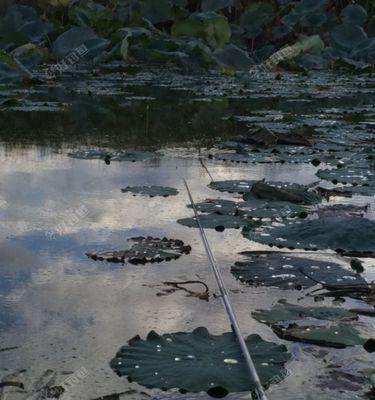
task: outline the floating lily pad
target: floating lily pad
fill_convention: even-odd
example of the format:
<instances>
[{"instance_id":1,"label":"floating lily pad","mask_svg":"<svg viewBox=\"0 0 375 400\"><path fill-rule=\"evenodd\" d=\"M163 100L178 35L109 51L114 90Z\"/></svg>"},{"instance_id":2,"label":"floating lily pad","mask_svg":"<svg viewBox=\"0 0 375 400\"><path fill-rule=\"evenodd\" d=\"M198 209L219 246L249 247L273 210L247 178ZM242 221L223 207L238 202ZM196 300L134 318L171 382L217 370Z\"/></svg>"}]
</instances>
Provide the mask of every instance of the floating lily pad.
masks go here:
<instances>
[{"instance_id":1,"label":"floating lily pad","mask_svg":"<svg viewBox=\"0 0 375 400\"><path fill-rule=\"evenodd\" d=\"M271 286L286 290L287 289L302 289L311 287L317 284L315 281L319 281L329 285L337 285L335 286L358 284L366 284L366 281L359 275L351 273L337 264L331 262L319 261L313 259L297 257L277 252L266 252L262 253L254 252L244 252L250 258L245 261L238 261L231 269L231 273L242 282L254 286ZM310 275L314 280L308 278Z\"/></svg>"},{"instance_id":2,"label":"floating lily pad","mask_svg":"<svg viewBox=\"0 0 375 400\"><path fill-rule=\"evenodd\" d=\"M301 185L293 184L287 184L267 183L260 181L253 184L249 194L244 196L244 200L249 200L253 194L257 198L261 199L265 199L275 201L287 201L293 203L310 205L318 203L321 201L321 196L315 192L309 190L305 187Z\"/></svg>"},{"instance_id":3,"label":"floating lily pad","mask_svg":"<svg viewBox=\"0 0 375 400\"><path fill-rule=\"evenodd\" d=\"M149 237L135 237L128 240L135 243L128 249L117 251L107 251L91 253L86 253L86 255L94 260L107 261L117 263L123 263L127 262L133 264L141 264L168 261L181 257L181 255L190 253L191 249L190 245L185 245L183 241L174 239L160 238Z\"/></svg>"},{"instance_id":4,"label":"floating lily pad","mask_svg":"<svg viewBox=\"0 0 375 400\"><path fill-rule=\"evenodd\" d=\"M160 388L165 390L175 388L183 392L200 392L205 391L212 394L219 390L223 393L247 391L255 386L251 381L238 343L233 333L225 333L219 336L211 335L206 328L197 328L191 334L182 332L160 335L153 331L148 334L147 339L143 341L138 335L120 349L110 364L112 369L118 374L149 388ZM245 340L253 359L262 383L266 387L270 385L275 376L287 376L283 365L291 358L285 346L267 342L257 335L251 335Z\"/></svg>"},{"instance_id":5,"label":"floating lily pad","mask_svg":"<svg viewBox=\"0 0 375 400\"><path fill-rule=\"evenodd\" d=\"M320 218L323 217L336 216L334 217L341 216L358 216L362 217L368 212L369 205L363 206L357 206L349 204L335 204L327 206L321 207L316 210L316 212Z\"/></svg>"},{"instance_id":6,"label":"floating lily pad","mask_svg":"<svg viewBox=\"0 0 375 400\"><path fill-rule=\"evenodd\" d=\"M359 168L355 166L342 167L344 168L318 170L317 175L319 178L330 181L335 184L339 183L346 184L351 184L355 186L364 186L369 188L369 191L371 186L373 191L375 189L375 175L374 171L369 168Z\"/></svg>"},{"instance_id":7,"label":"floating lily pad","mask_svg":"<svg viewBox=\"0 0 375 400\"><path fill-rule=\"evenodd\" d=\"M259 152L253 153L239 153L235 152L229 153L223 153L213 156L217 160L226 161L234 163L273 163L282 162L274 155L270 153Z\"/></svg>"},{"instance_id":8,"label":"floating lily pad","mask_svg":"<svg viewBox=\"0 0 375 400\"><path fill-rule=\"evenodd\" d=\"M309 249L332 249L340 253L345 251L366 252L372 253L375 252L375 221L359 217L325 217L320 219L297 221L294 223L286 223L280 226L268 226L260 231L254 232L253 227L248 229L244 228L243 235L248 238L259 242L280 247L287 247Z\"/></svg>"},{"instance_id":9,"label":"floating lily pad","mask_svg":"<svg viewBox=\"0 0 375 400\"><path fill-rule=\"evenodd\" d=\"M349 346L364 345L367 340L361 337L356 329L351 326L340 323L334 324L322 322L323 323L315 323L308 320L304 322L299 321L295 323L277 324L272 325L273 330L280 338L288 340L297 341L323 346L338 348L344 348Z\"/></svg>"},{"instance_id":10,"label":"floating lily pad","mask_svg":"<svg viewBox=\"0 0 375 400\"><path fill-rule=\"evenodd\" d=\"M213 213L225 215L236 215L245 218L273 218L302 217L306 217L310 210L303 206L294 204L287 202L267 201L255 199L247 201L237 202L229 200L217 199L208 199L203 202L195 204L198 211L206 213Z\"/></svg>"},{"instance_id":11,"label":"floating lily pad","mask_svg":"<svg viewBox=\"0 0 375 400\"><path fill-rule=\"evenodd\" d=\"M163 197L174 196L178 194L178 190L174 188L169 187L155 186L135 186L131 187L129 186L120 190L124 193L133 193L133 195L142 195L152 197L159 196Z\"/></svg>"},{"instance_id":12,"label":"floating lily pad","mask_svg":"<svg viewBox=\"0 0 375 400\"><path fill-rule=\"evenodd\" d=\"M202 214L198 217L203 228L208 229L214 229L218 231L223 231L226 229L238 229L246 225L258 226L261 224L258 222L252 221L246 217L234 215L226 215L215 213L209 214ZM195 217L191 218L185 218L177 220L178 223L185 226L197 228L197 222Z\"/></svg>"},{"instance_id":13,"label":"floating lily pad","mask_svg":"<svg viewBox=\"0 0 375 400\"><path fill-rule=\"evenodd\" d=\"M334 321L351 320L359 319L356 314L342 308L336 307L305 307L288 303L280 300L271 310L258 310L252 313L252 316L258 321L263 323L272 324L283 321L288 321L309 318Z\"/></svg>"},{"instance_id":14,"label":"floating lily pad","mask_svg":"<svg viewBox=\"0 0 375 400\"><path fill-rule=\"evenodd\" d=\"M223 192L236 193L243 194L250 191L252 186L256 181L246 180L228 180L224 181L215 181L211 182L208 186L209 188Z\"/></svg>"},{"instance_id":15,"label":"floating lily pad","mask_svg":"<svg viewBox=\"0 0 375 400\"><path fill-rule=\"evenodd\" d=\"M195 205L197 210L204 213L213 213L225 215L234 215L237 211L240 203L234 201L222 199L207 199L203 202L197 203ZM188 207L191 208L191 206L189 203Z\"/></svg>"},{"instance_id":16,"label":"floating lily pad","mask_svg":"<svg viewBox=\"0 0 375 400\"><path fill-rule=\"evenodd\" d=\"M130 161L134 162L139 161L143 161L152 158L153 154L149 152L135 151L127 151L109 152L97 150L85 150L69 153L69 156L73 158L90 160L95 159L99 159L113 161Z\"/></svg>"}]
</instances>

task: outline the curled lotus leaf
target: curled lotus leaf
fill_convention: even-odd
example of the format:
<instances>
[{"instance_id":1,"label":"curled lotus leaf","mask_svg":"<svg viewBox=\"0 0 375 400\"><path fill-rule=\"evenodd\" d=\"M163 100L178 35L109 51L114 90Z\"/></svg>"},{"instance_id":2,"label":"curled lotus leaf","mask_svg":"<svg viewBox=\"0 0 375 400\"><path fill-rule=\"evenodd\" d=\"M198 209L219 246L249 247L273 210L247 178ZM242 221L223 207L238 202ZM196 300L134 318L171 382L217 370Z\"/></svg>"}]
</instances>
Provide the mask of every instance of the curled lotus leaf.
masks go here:
<instances>
[{"instance_id":1,"label":"curled lotus leaf","mask_svg":"<svg viewBox=\"0 0 375 400\"><path fill-rule=\"evenodd\" d=\"M361 26L364 25L367 20L368 16L367 12L361 5L357 4L350 4L344 8L341 14L344 23L352 24Z\"/></svg>"},{"instance_id":2,"label":"curled lotus leaf","mask_svg":"<svg viewBox=\"0 0 375 400\"><path fill-rule=\"evenodd\" d=\"M299 305L291 304L284 301L280 301L270 310L257 310L251 314L257 321L268 324L272 324L280 322L310 318L333 321L341 321L354 320L358 319L358 315L345 309L338 307L306 307Z\"/></svg>"},{"instance_id":3,"label":"curled lotus leaf","mask_svg":"<svg viewBox=\"0 0 375 400\"><path fill-rule=\"evenodd\" d=\"M262 181L258 181L252 185L250 193L244 196L244 200L250 200L252 196L260 199L264 199L274 201L285 201L297 204L301 204L310 205L318 203L322 200L319 194L302 185L272 182L268 183Z\"/></svg>"},{"instance_id":4,"label":"curled lotus leaf","mask_svg":"<svg viewBox=\"0 0 375 400\"><path fill-rule=\"evenodd\" d=\"M119 350L110 364L112 369L120 376L126 376L129 380L150 388L159 388L165 390L177 388L182 392L201 392L205 391L212 395L216 393L240 392L251 390L254 386L249 377L241 351L234 334L230 332L216 336L209 333L206 328L200 327L189 333L180 332L169 334L160 335L153 331L149 333L146 340L142 340L138 335ZM285 346L265 341L258 335L250 335L244 340L252 356L262 383L266 388L272 383L275 376L284 377L288 374L283 365L291 358Z\"/></svg>"},{"instance_id":5,"label":"curled lotus leaf","mask_svg":"<svg viewBox=\"0 0 375 400\"><path fill-rule=\"evenodd\" d=\"M219 199L206 199L205 201L195 204L197 210L203 213L213 213L225 215L235 215L237 212L240 203L231 200ZM191 208L191 206L189 203L188 207Z\"/></svg>"},{"instance_id":6,"label":"curled lotus leaf","mask_svg":"<svg viewBox=\"0 0 375 400\"><path fill-rule=\"evenodd\" d=\"M273 331L281 338L287 340L296 341L323 346L337 348L344 348L349 346L364 345L368 339L363 338L356 329L349 325L342 323L333 323L325 321L313 321L307 320L305 321L297 321L293 323L278 323L271 326Z\"/></svg>"},{"instance_id":7,"label":"curled lotus leaf","mask_svg":"<svg viewBox=\"0 0 375 400\"><path fill-rule=\"evenodd\" d=\"M110 262L119 263L142 264L166 261L168 261L180 258L184 254L189 254L191 250L191 247L182 241L177 239L159 238L149 237L135 237L128 240L134 243L129 249L117 251L103 251L91 253L86 253L86 255L94 260L106 261Z\"/></svg>"},{"instance_id":8,"label":"curled lotus leaf","mask_svg":"<svg viewBox=\"0 0 375 400\"><path fill-rule=\"evenodd\" d=\"M134 196L139 195L147 196L152 197L158 196L165 197L174 196L178 194L178 190L170 187L154 186L150 185L152 186L128 186L120 190L124 193L132 193Z\"/></svg>"},{"instance_id":9,"label":"curled lotus leaf","mask_svg":"<svg viewBox=\"0 0 375 400\"><path fill-rule=\"evenodd\" d=\"M339 253L349 252L370 253L375 253L375 221L359 217L335 217L330 216L317 219L281 223L277 226L268 225L263 228L254 231L253 227L244 228L243 235L252 240L272 246L294 248L300 248L308 250L325 249L332 249Z\"/></svg>"},{"instance_id":10,"label":"curled lotus leaf","mask_svg":"<svg viewBox=\"0 0 375 400\"><path fill-rule=\"evenodd\" d=\"M362 27L349 23L345 23L340 25L334 30L332 31L331 36L334 43L339 47L351 50L355 48L360 45L368 39L367 35Z\"/></svg>"},{"instance_id":11,"label":"curled lotus leaf","mask_svg":"<svg viewBox=\"0 0 375 400\"><path fill-rule=\"evenodd\" d=\"M311 287L316 285L316 281L329 285L342 286L356 284L366 284L366 281L359 275L351 272L345 269L338 264L331 262L293 256L288 254L276 252L243 252L249 258L244 261L238 261L231 269L231 273L242 282L252 286L268 286L277 287L284 290L291 289L302 289Z\"/></svg>"},{"instance_id":12,"label":"curled lotus leaf","mask_svg":"<svg viewBox=\"0 0 375 400\"><path fill-rule=\"evenodd\" d=\"M236 193L243 194L250 191L252 186L256 181L248 180L227 180L225 181L212 181L208 186L209 188L223 192Z\"/></svg>"}]
</instances>

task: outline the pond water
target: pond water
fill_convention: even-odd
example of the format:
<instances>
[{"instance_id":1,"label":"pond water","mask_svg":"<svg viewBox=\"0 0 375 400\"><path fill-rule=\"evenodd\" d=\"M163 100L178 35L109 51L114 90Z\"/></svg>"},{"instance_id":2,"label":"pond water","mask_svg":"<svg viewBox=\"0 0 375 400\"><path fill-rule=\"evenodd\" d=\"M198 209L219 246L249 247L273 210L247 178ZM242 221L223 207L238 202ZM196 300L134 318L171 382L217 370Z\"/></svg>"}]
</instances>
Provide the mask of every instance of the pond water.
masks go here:
<instances>
[{"instance_id":1,"label":"pond water","mask_svg":"<svg viewBox=\"0 0 375 400\"><path fill-rule=\"evenodd\" d=\"M240 195L217 192L207 187L211 180L198 159L203 154L207 168L216 181L235 179L281 181L309 184L317 181L317 168L310 163L277 163L246 164L222 162L205 157L212 145L244 131L246 123L283 127L302 123L347 134L373 135L375 80L368 76L313 75L309 77L285 76L279 81L273 75L229 77L214 75L188 77L165 70L127 74L111 71L100 78L83 70L63 77L56 83L41 84L30 88L12 86L2 88L0 119L1 158L0 181L0 351L0 378L24 368L21 380L29 387L48 370L57 371L57 384L70 372L85 368L88 374L68 392L71 399L92 399L113 393L124 393L126 399L168 398L169 394L145 388L117 376L108 365L120 347L137 334L144 338L151 329L161 334L182 331L189 332L202 325L215 335L230 329L197 229L185 227L175 221L192 215L183 181L187 180L196 202L207 198L240 199ZM315 299L303 297L309 292L244 286L231 275L230 267L241 258L238 252L270 248L242 237L240 229L226 229L223 233L207 229L207 236L223 275L244 334L257 333L265 340L286 344L293 356L287 367L290 376L269 390L270 399L359 398L370 388L361 382L357 384L337 371L337 367L351 363L374 363L374 357L359 347L338 350L284 341L278 338L269 327L254 320L250 311L269 308L282 298L294 303L313 305ZM173 261L147 265L116 264L91 260L84 254L89 251L124 249L132 236L149 236L180 239L193 247L191 253ZM152 159L134 162L112 162L108 165L102 160L85 160L68 157L70 152L89 148L114 150L137 149L153 151ZM208 285L211 294L208 303L179 290L167 296L157 296L162 281L202 280ZM178 189L178 196L148 198L120 192L122 187L160 184ZM374 220L374 197L355 196L351 199L335 198L331 201L361 205L370 204L366 217ZM366 337L373 337L374 319L361 316L357 328ZM316 253L311 256L344 264L344 260L329 250L326 255ZM365 278L375 280L375 271L372 259L365 259ZM347 299L342 308L364 306L358 301ZM327 298L318 305L332 305L332 298ZM7 399L19 398L17 393L11 393Z\"/></svg>"}]
</instances>

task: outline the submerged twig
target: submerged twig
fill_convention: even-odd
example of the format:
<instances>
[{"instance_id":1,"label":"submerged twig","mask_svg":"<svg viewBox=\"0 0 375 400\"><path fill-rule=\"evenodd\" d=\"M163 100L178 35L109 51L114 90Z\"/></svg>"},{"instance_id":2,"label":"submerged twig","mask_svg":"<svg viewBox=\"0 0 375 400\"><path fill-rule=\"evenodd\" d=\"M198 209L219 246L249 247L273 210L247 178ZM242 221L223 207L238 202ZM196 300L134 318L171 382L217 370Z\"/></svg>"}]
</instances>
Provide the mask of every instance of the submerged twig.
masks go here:
<instances>
[{"instance_id":1,"label":"submerged twig","mask_svg":"<svg viewBox=\"0 0 375 400\"><path fill-rule=\"evenodd\" d=\"M204 163L202 158L200 156L199 159L201 165L205 170L209 176L211 180L211 182L214 182L214 180L206 165Z\"/></svg>"}]
</instances>

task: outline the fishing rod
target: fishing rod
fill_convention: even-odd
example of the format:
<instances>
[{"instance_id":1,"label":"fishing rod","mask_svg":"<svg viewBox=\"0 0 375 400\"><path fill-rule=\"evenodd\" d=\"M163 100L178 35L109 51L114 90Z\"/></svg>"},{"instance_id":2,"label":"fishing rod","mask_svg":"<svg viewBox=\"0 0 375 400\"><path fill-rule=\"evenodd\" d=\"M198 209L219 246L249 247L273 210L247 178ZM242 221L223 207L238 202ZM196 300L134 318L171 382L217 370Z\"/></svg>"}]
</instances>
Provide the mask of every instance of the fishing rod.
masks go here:
<instances>
[{"instance_id":1,"label":"fishing rod","mask_svg":"<svg viewBox=\"0 0 375 400\"><path fill-rule=\"evenodd\" d=\"M200 233L206 253L209 259L212 270L217 282L225 308L227 313L233 330L236 336L249 371L249 375L256 388L252 392L252 397L256 400L268 400L261 383L253 361L241 332L238 322L233 309L230 303L227 291L219 269L218 268L213 254L198 215L197 209L188 185L184 178L184 182L195 217Z\"/></svg>"}]
</instances>

